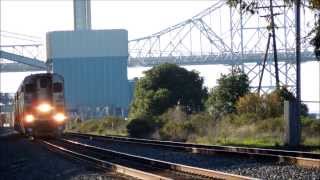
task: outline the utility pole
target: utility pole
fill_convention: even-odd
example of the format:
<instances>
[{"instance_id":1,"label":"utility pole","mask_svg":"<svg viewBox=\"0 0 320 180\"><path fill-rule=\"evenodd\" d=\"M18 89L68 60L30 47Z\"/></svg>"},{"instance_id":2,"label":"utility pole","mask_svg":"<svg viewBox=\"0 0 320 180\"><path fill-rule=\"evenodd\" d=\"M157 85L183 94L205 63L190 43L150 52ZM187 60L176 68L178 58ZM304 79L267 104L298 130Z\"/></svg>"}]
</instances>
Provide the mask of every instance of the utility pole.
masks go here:
<instances>
[{"instance_id":1,"label":"utility pole","mask_svg":"<svg viewBox=\"0 0 320 180\"><path fill-rule=\"evenodd\" d=\"M300 112L301 106L300 108L301 98L301 79L300 75L301 55L301 48L300 35L301 37L300 30L300 14L301 0L295 0L296 7L295 12L296 18L296 102L297 100L296 107L296 114L298 130L298 138L300 142L301 133L300 124Z\"/></svg>"},{"instance_id":2,"label":"utility pole","mask_svg":"<svg viewBox=\"0 0 320 180\"><path fill-rule=\"evenodd\" d=\"M260 77L259 81L258 92L259 96L260 94L262 83L264 73L267 57L268 59L268 54L270 43L270 39L272 35L271 34L270 32L269 34L267 44L266 51L263 62L263 64Z\"/></svg>"},{"instance_id":3,"label":"utility pole","mask_svg":"<svg viewBox=\"0 0 320 180\"><path fill-rule=\"evenodd\" d=\"M275 67L276 84L276 88L278 89L280 88L279 77L278 60L277 54L276 41L275 29L274 16L273 7L273 3L272 1L274 0L270 0L270 5L271 21L272 34L273 42L273 51Z\"/></svg>"}]
</instances>

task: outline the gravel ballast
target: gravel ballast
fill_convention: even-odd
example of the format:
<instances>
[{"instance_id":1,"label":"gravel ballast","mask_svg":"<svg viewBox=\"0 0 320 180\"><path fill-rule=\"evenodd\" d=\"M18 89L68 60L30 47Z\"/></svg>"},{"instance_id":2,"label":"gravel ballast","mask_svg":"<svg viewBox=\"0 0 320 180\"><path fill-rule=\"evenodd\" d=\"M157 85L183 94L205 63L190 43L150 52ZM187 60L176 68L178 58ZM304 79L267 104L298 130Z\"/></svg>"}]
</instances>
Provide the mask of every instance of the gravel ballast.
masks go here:
<instances>
[{"instance_id":1,"label":"gravel ballast","mask_svg":"<svg viewBox=\"0 0 320 180\"><path fill-rule=\"evenodd\" d=\"M7 128L0 128L0 180L51 180L55 179L59 180L70 179L74 180L78 179L85 180L93 180L97 179L101 180L112 179L128 179L112 172L105 172L88 165L84 162L75 160L70 158L66 158L60 155L47 150L47 148L33 141L27 139Z\"/></svg>"},{"instance_id":2,"label":"gravel ballast","mask_svg":"<svg viewBox=\"0 0 320 180\"><path fill-rule=\"evenodd\" d=\"M203 168L221 171L236 174L258 178L263 179L272 179L276 180L289 179L301 179L320 180L320 169L310 169L299 167L295 165L285 163L281 163L263 160L259 160L250 158L233 157L229 157L216 155L205 155L186 153L188 152L175 151L167 149L162 149L158 147L153 147L146 145L140 145L128 143L121 142L105 141L98 141L86 139L78 138L68 138L68 139L90 144L125 153L142 156L150 158L182 164Z\"/></svg>"}]
</instances>

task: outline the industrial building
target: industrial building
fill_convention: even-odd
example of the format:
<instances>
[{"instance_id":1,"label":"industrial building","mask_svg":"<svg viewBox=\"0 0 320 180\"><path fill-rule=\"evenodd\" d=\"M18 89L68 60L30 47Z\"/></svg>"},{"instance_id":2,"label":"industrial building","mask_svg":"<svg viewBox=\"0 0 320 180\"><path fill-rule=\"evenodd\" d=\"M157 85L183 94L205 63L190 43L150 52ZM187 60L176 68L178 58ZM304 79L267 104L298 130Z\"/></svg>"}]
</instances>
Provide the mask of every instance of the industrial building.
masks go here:
<instances>
[{"instance_id":1,"label":"industrial building","mask_svg":"<svg viewBox=\"0 0 320 180\"><path fill-rule=\"evenodd\" d=\"M132 86L127 77L128 51L128 34L127 30L120 29L112 30L91 30L91 15L90 0L74 0L74 31L60 31L48 32L46 36L47 50L47 58L53 72L62 75L65 81L65 100L70 113L79 116L83 118L105 116L118 116L127 117L129 105L132 92Z\"/></svg>"},{"instance_id":2,"label":"industrial building","mask_svg":"<svg viewBox=\"0 0 320 180\"><path fill-rule=\"evenodd\" d=\"M126 30L90 30L68 31L47 32L47 56L48 60L52 65L52 71L62 75L65 80L65 97L67 106L70 112L78 113L82 116L93 117L109 115L113 115L125 117L127 115L129 103L131 95L127 75L128 49L128 34Z\"/></svg>"}]
</instances>

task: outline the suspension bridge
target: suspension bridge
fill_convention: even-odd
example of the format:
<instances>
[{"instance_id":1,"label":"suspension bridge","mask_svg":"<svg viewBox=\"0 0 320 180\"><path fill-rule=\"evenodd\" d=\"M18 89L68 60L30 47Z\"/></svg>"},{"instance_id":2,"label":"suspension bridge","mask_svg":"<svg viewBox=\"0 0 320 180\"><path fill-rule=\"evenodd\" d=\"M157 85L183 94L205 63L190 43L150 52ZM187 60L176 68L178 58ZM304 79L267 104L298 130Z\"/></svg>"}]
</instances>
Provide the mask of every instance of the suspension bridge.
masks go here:
<instances>
[{"instance_id":1,"label":"suspension bridge","mask_svg":"<svg viewBox=\"0 0 320 180\"><path fill-rule=\"evenodd\" d=\"M213 1L213 5L186 20L147 36L128 41L129 52L128 67L134 67L139 66L148 67L164 63L173 63L184 66L193 65L215 65L238 66L248 74L252 87L257 87L258 82L261 72L263 59L266 53L266 43L270 32L269 23L270 25L269 4L263 0L259 6L259 13L253 14L241 11L237 8L232 8L227 5L225 0ZM280 84L290 87L295 87L295 18L293 8L277 2L274 6L276 31L277 48L279 67ZM1 37L22 39L29 43L24 44L6 45L1 45L0 58L5 59L1 64L1 72L50 71L51 62L39 57L42 53L43 45L39 40L31 36L3 31L1 31ZM302 45L302 62L315 61L315 56L307 35L312 27L309 25L314 23L313 12L305 9L302 14L302 37L304 37ZM273 79L275 75L274 68L273 52L271 47L268 52L268 58L266 62L265 77ZM266 91L276 85L271 81L265 81L263 86Z\"/></svg>"}]
</instances>

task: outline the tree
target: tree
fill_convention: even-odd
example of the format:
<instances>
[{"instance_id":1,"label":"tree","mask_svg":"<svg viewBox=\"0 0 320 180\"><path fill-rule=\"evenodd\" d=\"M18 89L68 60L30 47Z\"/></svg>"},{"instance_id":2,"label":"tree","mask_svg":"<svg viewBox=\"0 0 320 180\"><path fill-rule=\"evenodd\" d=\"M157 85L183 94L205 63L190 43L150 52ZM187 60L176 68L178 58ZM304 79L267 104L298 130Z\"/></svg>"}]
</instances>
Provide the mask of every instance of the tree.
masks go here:
<instances>
[{"instance_id":1,"label":"tree","mask_svg":"<svg viewBox=\"0 0 320 180\"><path fill-rule=\"evenodd\" d=\"M238 69L233 69L230 74L224 75L223 75L217 80L219 85L212 89L209 95L209 97L206 103L206 107L208 112L214 116L218 115L219 116L224 114L231 113L236 111L236 107L235 106L238 99L249 92L249 81L247 75Z\"/></svg>"},{"instance_id":2,"label":"tree","mask_svg":"<svg viewBox=\"0 0 320 180\"><path fill-rule=\"evenodd\" d=\"M166 63L152 68L144 73L145 77L139 79L135 88L133 103L131 104L129 116L131 120L133 118L138 118L144 116L155 116L160 115L166 111L169 108L179 104L185 107L188 113L195 112L203 110L204 104L204 100L207 96L207 89L203 85L203 78L199 76L199 73L194 71L189 71L174 64L170 64Z\"/></svg>"},{"instance_id":3,"label":"tree","mask_svg":"<svg viewBox=\"0 0 320 180\"><path fill-rule=\"evenodd\" d=\"M320 17L318 17L318 19L315 24L315 26L310 33L310 34L314 34L314 35L310 42L314 47L315 54L318 60L320 61ZM320 0L319 0L319 4L320 4Z\"/></svg>"}]
</instances>

